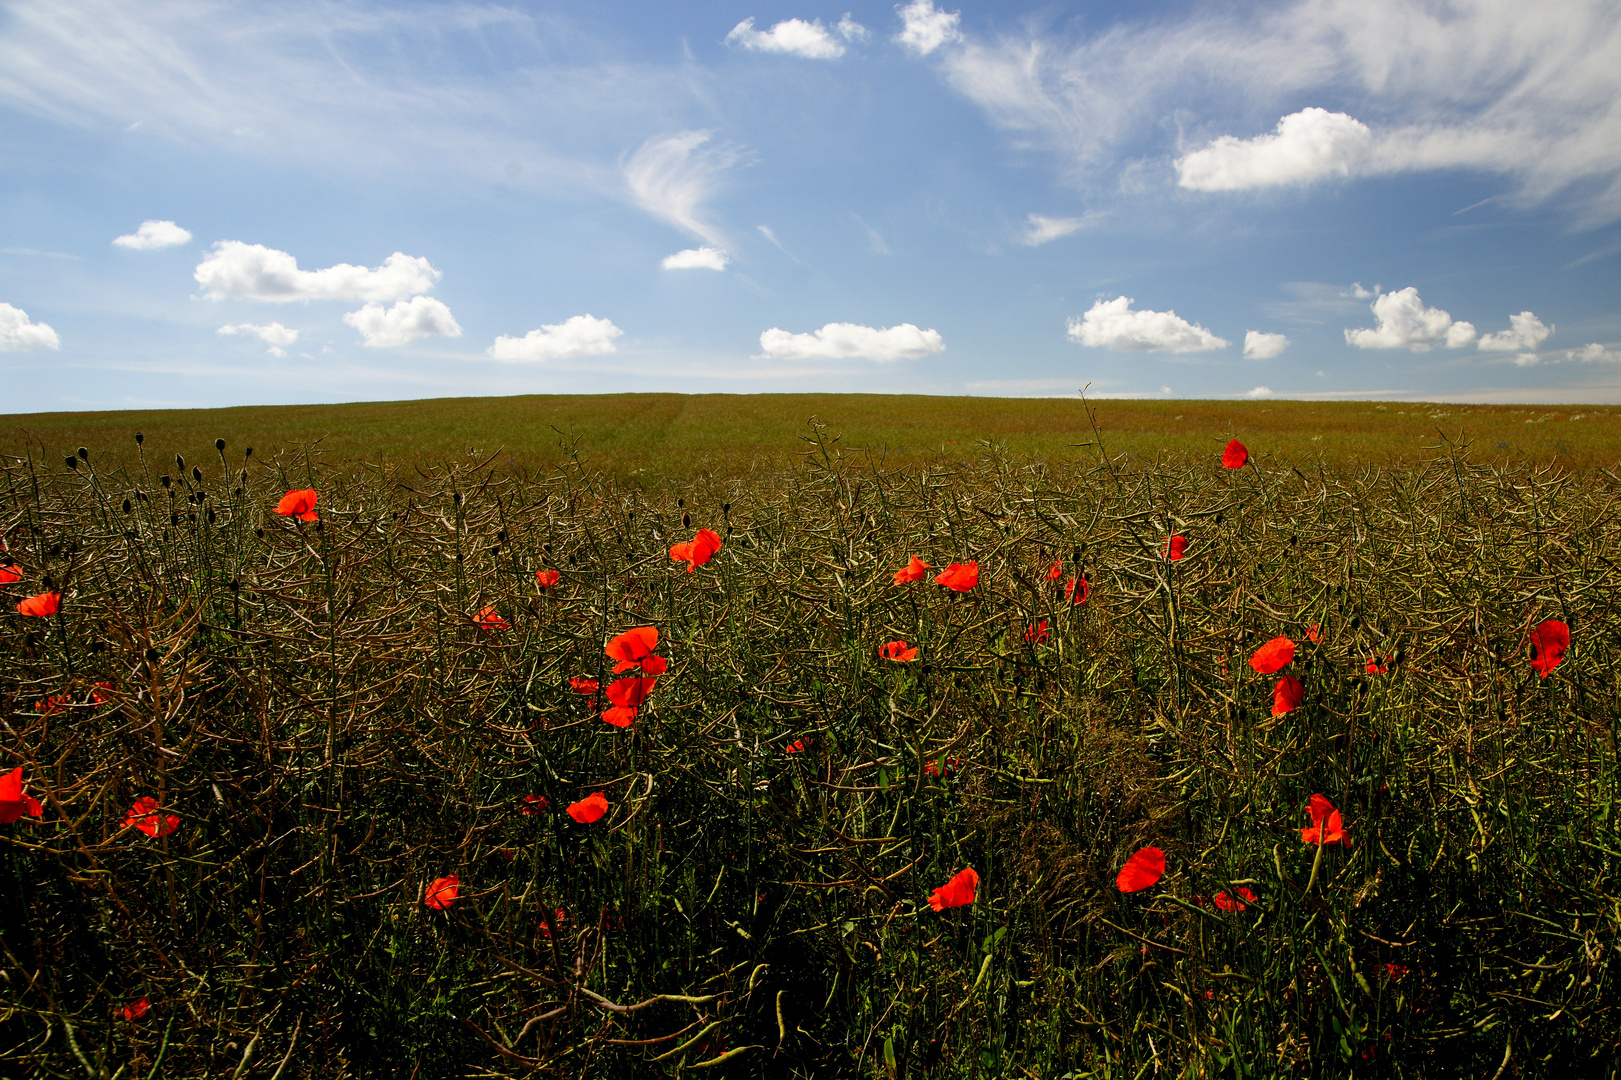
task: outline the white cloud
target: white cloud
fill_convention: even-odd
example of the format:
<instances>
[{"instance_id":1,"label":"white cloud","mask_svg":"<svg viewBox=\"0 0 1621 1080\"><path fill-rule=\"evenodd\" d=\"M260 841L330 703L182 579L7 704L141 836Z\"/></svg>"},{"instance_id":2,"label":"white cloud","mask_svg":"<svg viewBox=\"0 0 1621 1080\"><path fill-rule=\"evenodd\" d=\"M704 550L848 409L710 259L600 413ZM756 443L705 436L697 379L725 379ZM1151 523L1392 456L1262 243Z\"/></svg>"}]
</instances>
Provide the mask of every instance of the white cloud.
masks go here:
<instances>
[{"instance_id":1,"label":"white cloud","mask_svg":"<svg viewBox=\"0 0 1621 1080\"><path fill-rule=\"evenodd\" d=\"M169 220L147 220L142 223L135 233L117 236L112 242L114 245L137 250L145 250L162 248L180 245L189 242L194 234Z\"/></svg>"},{"instance_id":2,"label":"white cloud","mask_svg":"<svg viewBox=\"0 0 1621 1080\"><path fill-rule=\"evenodd\" d=\"M1378 284L1373 290L1366 289L1359 281L1353 283L1350 289L1350 295L1357 299L1368 299L1377 295L1379 290Z\"/></svg>"},{"instance_id":3,"label":"white cloud","mask_svg":"<svg viewBox=\"0 0 1621 1080\"><path fill-rule=\"evenodd\" d=\"M299 270L295 257L286 252L240 241L222 241L215 244L211 254L197 266L194 275L208 299L244 298L268 302L286 302L315 299L391 301L431 290L441 275L425 257L411 257L395 251L380 267L370 269L345 263L314 271Z\"/></svg>"},{"instance_id":4,"label":"white cloud","mask_svg":"<svg viewBox=\"0 0 1621 1080\"><path fill-rule=\"evenodd\" d=\"M373 302L343 316L343 321L361 332L366 347L378 348L404 346L427 336L460 337L462 330L448 307L436 298L417 296L409 300L402 300L385 309L381 303Z\"/></svg>"},{"instance_id":5,"label":"white cloud","mask_svg":"<svg viewBox=\"0 0 1621 1080\"><path fill-rule=\"evenodd\" d=\"M1361 348L1406 348L1416 352L1424 352L1437 345L1453 348L1465 347L1476 342L1476 330L1470 322L1456 321L1445 310L1425 307L1415 287L1410 286L1401 290L1379 295L1370 306L1378 322L1377 328L1345 329L1345 338L1348 344Z\"/></svg>"},{"instance_id":6,"label":"white cloud","mask_svg":"<svg viewBox=\"0 0 1621 1080\"><path fill-rule=\"evenodd\" d=\"M622 172L636 202L650 213L718 247L726 247L716 228L701 216L703 204L715 193L721 173L738 161L737 151L725 146L705 148L713 134L708 131L691 130L665 137L648 140L623 163Z\"/></svg>"},{"instance_id":7,"label":"white cloud","mask_svg":"<svg viewBox=\"0 0 1621 1080\"><path fill-rule=\"evenodd\" d=\"M1268 333L1252 330L1246 332L1242 356L1246 359L1263 360L1275 358L1283 353L1290 343L1289 337L1280 333Z\"/></svg>"},{"instance_id":8,"label":"white cloud","mask_svg":"<svg viewBox=\"0 0 1621 1080\"><path fill-rule=\"evenodd\" d=\"M846 12L841 18L835 29L848 41L856 41L865 40L868 36L868 30L862 25L853 20L850 13Z\"/></svg>"},{"instance_id":9,"label":"white cloud","mask_svg":"<svg viewBox=\"0 0 1621 1080\"><path fill-rule=\"evenodd\" d=\"M1085 346L1109 348L1118 351L1143 351L1185 353L1223 348L1230 343L1202 327L1188 322L1171 311L1131 310L1132 299L1122 295L1111 301L1098 300L1080 319L1070 318L1067 336Z\"/></svg>"},{"instance_id":10,"label":"white cloud","mask_svg":"<svg viewBox=\"0 0 1621 1080\"><path fill-rule=\"evenodd\" d=\"M60 344L58 334L48 324L31 322L26 312L7 303L0 302L0 351L14 351L43 348L58 349Z\"/></svg>"},{"instance_id":11,"label":"white cloud","mask_svg":"<svg viewBox=\"0 0 1621 1080\"><path fill-rule=\"evenodd\" d=\"M1223 135L1204 148L1184 155L1175 162L1180 187L1203 191L1226 191L1305 183L1329 176L1348 176L1361 167L1370 155L1373 137L1367 126L1349 115L1312 107L1281 118L1274 134L1264 134L1248 140Z\"/></svg>"},{"instance_id":12,"label":"white cloud","mask_svg":"<svg viewBox=\"0 0 1621 1080\"><path fill-rule=\"evenodd\" d=\"M288 328L276 321L266 325L259 325L248 323L229 324L219 328L217 334L230 336L241 335L254 335L268 345L271 353L278 356L285 355L284 347L295 343L300 335L298 330Z\"/></svg>"},{"instance_id":13,"label":"white cloud","mask_svg":"<svg viewBox=\"0 0 1621 1080\"><path fill-rule=\"evenodd\" d=\"M1542 361L1541 357L1535 353L1522 353L1514 358L1514 362L1517 366L1526 367L1539 365Z\"/></svg>"},{"instance_id":14,"label":"white cloud","mask_svg":"<svg viewBox=\"0 0 1621 1080\"><path fill-rule=\"evenodd\" d=\"M711 246L705 246L700 248L684 250L665 257L661 262L661 267L665 269L709 269L719 271L724 270L730 261L727 255L719 249Z\"/></svg>"},{"instance_id":15,"label":"white cloud","mask_svg":"<svg viewBox=\"0 0 1621 1080\"><path fill-rule=\"evenodd\" d=\"M1523 311L1519 314L1510 316L1511 329L1483 335L1479 340L1478 348L1483 351L1503 351L1534 350L1552 334L1553 328L1545 325L1531 311Z\"/></svg>"},{"instance_id":16,"label":"white cloud","mask_svg":"<svg viewBox=\"0 0 1621 1080\"><path fill-rule=\"evenodd\" d=\"M1088 214L1081 217L1065 218L1054 218L1032 212L1027 217L1027 222L1024 234L1020 238L1020 243L1029 246L1038 246L1072 234L1090 225L1096 219L1096 215Z\"/></svg>"},{"instance_id":17,"label":"white cloud","mask_svg":"<svg viewBox=\"0 0 1621 1080\"><path fill-rule=\"evenodd\" d=\"M523 337L498 336L487 353L495 360L518 363L537 362L616 352L613 340L623 333L610 319L596 319L589 314L572 316L561 324L547 325L530 331Z\"/></svg>"},{"instance_id":18,"label":"white cloud","mask_svg":"<svg viewBox=\"0 0 1621 1080\"><path fill-rule=\"evenodd\" d=\"M963 36L959 29L960 13L936 10L931 0L914 0L898 10L904 27L893 39L918 55L927 55L945 44L962 40Z\"/></svg>"},{"instance_id":19,"label":"white cloud","mask_svg":"<svg viewBox=\"0 0 1621 1080\"><path fill-rule=\"evenodd\" d=\"M1621 363L1621 351L1607 349L1604 345L1597 343L1591 343L1580 348L1569 350L1567 356L1570 361L1587 363L1598 362Z\"/></svg>"},{"instance_id":20,"label":"white cloud","mask_svg":"<svg viewBox=\"0 0 1621 1080\"><path fill-rule=\"evenodd\" d=\"M796 17L776 23L767 31L758 31L753 28L754 19L750 16L735 26L725 40L750 50L791 54L811 59L836 59L844 54L845 46L834 39L818 19L808 23ZM852 22L851 27L862 29Z\"/></svg>"},{"instance_id":21,"label":"white cloud","mask_svg":"<svg viewBox=\"0 0 1621 1080\"><path fill-rule=\"evenodd\" d=\"M852 323L830 323L811 333L792 334L776 327L761 333L760 342L766 358L794 360L833 360L851 358L863 358L882 362L918 358L940 352L945 348L942 336L935 329L921 330L910 322L882 329Z\"/></svg>"},{"instance_id":22,"label":"white cloud","mask_svg":"<svg viewBox=\"0 0 1621 1080\"><path fill-rule=\"evenodd\" d=\"M1249 398L1256 399L1263 398L1271 396L1272 392L1269 387L1263 386L1257 386L1243 395Z\"/></svg>"}]
</instances>

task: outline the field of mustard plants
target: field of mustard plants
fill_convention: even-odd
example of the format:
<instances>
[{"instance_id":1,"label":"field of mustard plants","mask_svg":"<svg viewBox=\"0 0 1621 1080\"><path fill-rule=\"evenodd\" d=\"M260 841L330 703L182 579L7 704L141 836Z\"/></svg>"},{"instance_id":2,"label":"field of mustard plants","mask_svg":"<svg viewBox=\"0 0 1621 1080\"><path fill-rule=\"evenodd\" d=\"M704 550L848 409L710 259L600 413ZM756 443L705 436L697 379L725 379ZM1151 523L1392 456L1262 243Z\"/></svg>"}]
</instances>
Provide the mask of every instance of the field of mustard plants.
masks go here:
<instances>
[{"instance_id":1,"label":"field of mustard plants","mask_svg":"<svg viewBox=\"0 0 1621 1080\"><path fill-rule=\"evenodd\" d=\"M775 475L631 488L574 464L536 473L487 460L394 469L218 444L205 461L140 444L133 465L98 469L101 453L3 460L0 657L0 1075L113 1078L564 1077L1145 1077L1602 1075L1617 1068L1621 998L1610 978L1621 907L1617 477L1477 459L1456 445L1413 467L1299 471L1253 437L1201 458L1132 461L1096 438L1092 463L1050 467L996 456L891 469L812 424L801 460Z\"/></svg>"}]
</instances>

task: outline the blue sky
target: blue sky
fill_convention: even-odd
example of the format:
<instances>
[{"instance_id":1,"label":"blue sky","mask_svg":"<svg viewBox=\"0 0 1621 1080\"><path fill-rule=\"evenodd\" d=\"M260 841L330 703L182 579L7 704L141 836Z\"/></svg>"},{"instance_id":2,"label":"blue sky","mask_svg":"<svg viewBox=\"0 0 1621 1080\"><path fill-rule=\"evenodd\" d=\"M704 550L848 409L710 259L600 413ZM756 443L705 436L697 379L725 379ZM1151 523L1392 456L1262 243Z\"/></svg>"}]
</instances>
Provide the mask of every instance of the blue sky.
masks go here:
<instances>
[{"instance_id":1,"label":"blue sky","mask_svg":"<svg viewBox=\"0 0 1621 1080\"><path fill-rule=\"evenodd\" d=\"M1621 403L1621 8L1610 2L1307 0L1269 4L669 3L522 4L12 0L0 8L0 361L7 412L368 400L511 393L848 391L977 394L1211 397L1346 397Z\"/></svg>"}]
</instances>

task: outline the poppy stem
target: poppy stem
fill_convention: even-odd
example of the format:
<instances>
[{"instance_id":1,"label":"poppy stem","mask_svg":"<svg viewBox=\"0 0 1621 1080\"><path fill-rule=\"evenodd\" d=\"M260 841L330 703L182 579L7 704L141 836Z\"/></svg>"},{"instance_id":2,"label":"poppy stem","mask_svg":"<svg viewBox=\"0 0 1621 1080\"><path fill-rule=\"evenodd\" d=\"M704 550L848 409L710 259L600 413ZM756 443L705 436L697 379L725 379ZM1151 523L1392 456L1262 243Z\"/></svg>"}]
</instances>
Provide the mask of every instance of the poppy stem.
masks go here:
<instances>
[{"instance_id":1,"label":"poppy stem","mask_svg":"<svg viewBox=\"0 0 1621 1080\"><path fill-rule=\"evenodd\" d=\"M1324 850L1323 835L1327 828L1326 819L1318 824L1319 829L1318 842L1316 846L1316 852L1310 875L1303 895L1309 895L1317 877Z\"/></svg>"}]
</instances>

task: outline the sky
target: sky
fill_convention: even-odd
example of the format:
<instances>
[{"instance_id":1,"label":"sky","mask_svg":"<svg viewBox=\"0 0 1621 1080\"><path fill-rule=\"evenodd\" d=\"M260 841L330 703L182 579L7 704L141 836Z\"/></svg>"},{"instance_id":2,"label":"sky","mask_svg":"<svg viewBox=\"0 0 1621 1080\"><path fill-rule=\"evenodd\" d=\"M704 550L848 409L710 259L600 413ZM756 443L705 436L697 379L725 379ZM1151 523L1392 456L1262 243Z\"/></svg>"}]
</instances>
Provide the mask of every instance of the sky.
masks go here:
<instances>
[{"instance_id":1,"label":"sky","mask_svg":"<svg viewBox=\"0 0 1621 1080\"><path fill-rule=\"evenodd\" d=\"M1277 3L759 2L489 4L194 0L3 0L0 12L0 411L11 413L601 392L847 392L1096 397L1405 399L1545 403L1621 403L1621 6L1610 0L1286 0Z\"/></svg>"}]
</instances>

